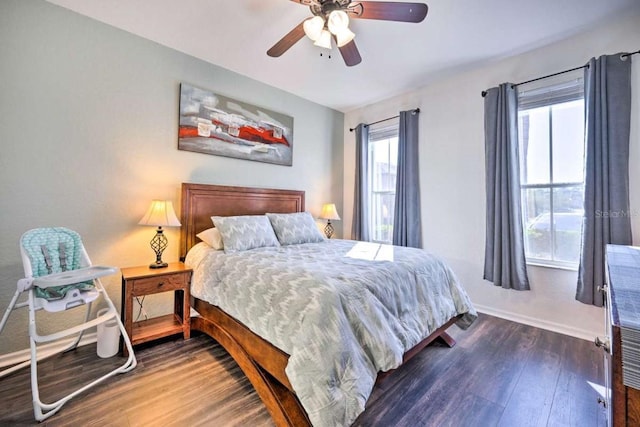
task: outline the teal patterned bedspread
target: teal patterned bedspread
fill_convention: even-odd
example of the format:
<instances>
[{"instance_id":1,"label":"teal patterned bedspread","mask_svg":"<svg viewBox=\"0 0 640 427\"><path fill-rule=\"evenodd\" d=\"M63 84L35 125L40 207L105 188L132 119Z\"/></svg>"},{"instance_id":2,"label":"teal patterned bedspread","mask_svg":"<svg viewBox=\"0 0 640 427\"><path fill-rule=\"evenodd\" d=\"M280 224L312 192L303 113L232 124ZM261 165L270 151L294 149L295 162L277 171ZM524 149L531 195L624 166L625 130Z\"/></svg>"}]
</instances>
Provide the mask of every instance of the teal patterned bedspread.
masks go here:
<instances>
[{"instance_id":1,"label":"teal patterned bedspread","mask_svg":"<svg viewBox=\"0 0 640 427\"><path fill-rule=\"evenodd\" d=\"M465 329L478 317L468 296L448 266L441 260L423 250L344 240L328 240L324 242L254 249L228 255L201 243L193 247L185 261L194 270L190 294L219 307L262 337L290 355L286 373L298 397L314 426L349 426L363 410L374 385L378 372L396 368L401 364L404 353L454 316L463 315L456 325Z\"/></svg>"}]
</instances>

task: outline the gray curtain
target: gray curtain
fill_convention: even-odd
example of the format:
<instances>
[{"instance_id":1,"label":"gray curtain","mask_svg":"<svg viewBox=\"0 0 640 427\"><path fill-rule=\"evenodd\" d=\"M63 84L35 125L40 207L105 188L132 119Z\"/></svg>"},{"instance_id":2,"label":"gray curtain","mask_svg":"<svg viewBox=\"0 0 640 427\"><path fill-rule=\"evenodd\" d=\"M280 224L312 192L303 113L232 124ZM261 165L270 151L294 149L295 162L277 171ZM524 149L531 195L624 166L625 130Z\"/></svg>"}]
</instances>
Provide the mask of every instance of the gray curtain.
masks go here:
<instances>
[{"instance_id":1,"label":"gray curtain","mask_svg":"<svg viewBox=\"0 0 640 427\"><path fill-rule=\"evenodd\" d=\"M603 306L603 294L597 288L605 283L605 244L615 244L630 245L632 241L629 198L629 146L631 99L631 56L621 59L620 54L591 59L585 71L585 134L586 144L584 217L581 254L576 299L584 303Z\"/></svg>"},{"instance_id":2,"label":"gray curtain","mask_svg":"<svg viewBox=\"0 0 640 427\"><path fill-rule=\"evenodd\" d=\"M369 230L369 194L367 170L368 168L368 147L369 133L368 126L364 124L360 124L355 128L356 146L355 183L354 196L354 208L351 237L353 240L366 241L370 241Z\"/></svg>"},{"instance_id":3,"label":"gray curtain","mask_svg":"<svg viewBox=\"0 0 640 427\"><path fill-rule=\"evenodd\" d=\"M503 288L519 290L530 290L526 266L521 208L517 121L517 98L516 89L509 83L504 83L498 87L489 89L484 99L485 127L486 200L487 209L484 278Z\"/></svg>"},{"instance_id":4,"label":"gray curtain","mask_svg":"<svg viewBox=\"0 0 640 427\"><path fill-rule=\"evenodd\" d=\"M399 117L398 155L393 233L393 245L422 248L419 177L419 160L418 156L419 136L419 110L401 111Z\"/></svg>"}]
</instances>

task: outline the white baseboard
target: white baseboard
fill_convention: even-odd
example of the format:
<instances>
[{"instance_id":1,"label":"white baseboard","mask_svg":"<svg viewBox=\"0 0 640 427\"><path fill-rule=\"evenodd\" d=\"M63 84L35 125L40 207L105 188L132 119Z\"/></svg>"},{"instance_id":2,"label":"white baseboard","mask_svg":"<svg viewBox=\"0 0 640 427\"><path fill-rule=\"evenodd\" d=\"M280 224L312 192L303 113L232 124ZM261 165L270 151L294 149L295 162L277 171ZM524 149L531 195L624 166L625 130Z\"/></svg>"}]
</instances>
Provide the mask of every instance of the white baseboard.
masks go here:
<instances>
[{"instance_id":1,"label":"white baseboard","mask_svg":"<svg viewBox=\"0 0 640 427\"><path fill-rule=\"evenodd\" d=\"M501 310L485 306L478 304L474 304L476 311L489 315L559 333L591 341L593 341L596 335L600 335L600 332L579 328L569 326L553 322L546 321L516 313ZM14 365L26 361L30 359L30 350L26 349L4 355L0 355L0 368ZM43 345L39 347L39 356L44 357L61 351L73 341L70 339L53 343ZM81 346L97 342L97 332L85 333L79 344Z\"/></svg>"},{"instance_id":2,"label":"white baseboard","mask_svg":"<svg viewBox=\"0 0 640 427\"><path fill-rule=\"evenodd\" d=\"M0 355L0 369L30 360L31 356L30 349L25 349L16 352ZM73 342L73 338L72 338L38 346L38 359L45 358L51 355L62 351ZM79 346L83 346L89 344L96 343L97 339L97 332L92 332L90 333L85 333L80 341Z\"/></svg>"},{"instance_id":3,"label":"white baseboard","mask_svg":"<svg viewBox=\"0 0 640 427\"><path fill-rule=\"evenodd\" d=\"M602 335L603 331L595 331L587 329L578 328L557 323L543 320L516 313L505 311L489 307L478 304L474 304L477 311L482 313L512 321L567 335L590 341L593 341L597 335Z\"/></svg>"}]
</instances>

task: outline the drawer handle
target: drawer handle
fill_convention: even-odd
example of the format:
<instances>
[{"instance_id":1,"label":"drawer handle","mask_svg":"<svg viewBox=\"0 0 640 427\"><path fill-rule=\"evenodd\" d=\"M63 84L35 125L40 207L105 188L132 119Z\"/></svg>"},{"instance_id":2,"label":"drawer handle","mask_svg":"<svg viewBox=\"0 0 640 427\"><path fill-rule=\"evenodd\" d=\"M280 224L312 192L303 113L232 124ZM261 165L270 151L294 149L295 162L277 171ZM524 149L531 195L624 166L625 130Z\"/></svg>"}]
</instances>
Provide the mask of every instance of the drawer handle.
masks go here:
<instances>
[{"instance_id":1,"label":"drawer handle","mask_svg":"<svg viewBox=\"0 0 640 427\"><path fill-rule=\"evenodd\" d=\"M610 351L609 343L608 340L602 340L598 337L596 337L594 343L596 347L599 347L603 349L608 352Z\"/></svg>"},{"instance_id":2,"label":"drawer handle","mask_svg":"<svg viewBox=\"0 0 640 427\"><path fill-rule=\"evenodd\" d=\"M598 397L597 402L605 408L607 408L607 402L604 398L600 397Z\"/></svg>"},{"instance_id":3,"label":"drawer handle","mask_svg":"<svg viewBox=\"0 0 640 427\"><path fill-rule=\"evenodd\" d=\"M159 282L158 285L159 287L164 286L164 282Z\"/></svg>"}]
</instances>

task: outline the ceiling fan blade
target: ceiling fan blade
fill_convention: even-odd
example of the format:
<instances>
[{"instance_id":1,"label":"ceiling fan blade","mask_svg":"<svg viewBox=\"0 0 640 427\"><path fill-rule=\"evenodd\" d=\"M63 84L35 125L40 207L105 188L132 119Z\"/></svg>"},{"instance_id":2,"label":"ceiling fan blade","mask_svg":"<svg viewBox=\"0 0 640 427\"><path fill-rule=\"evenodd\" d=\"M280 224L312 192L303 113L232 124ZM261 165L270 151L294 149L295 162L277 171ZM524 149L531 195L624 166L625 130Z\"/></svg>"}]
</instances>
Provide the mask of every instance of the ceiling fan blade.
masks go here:
<instances>
[{"instance_id":1,"label":"ceiling fan blade","mask_svg":"<svg viewBox=\"0 0 640 427\"><path fill-rule=\"evenodd\" d=\"M289 0L306 6L310 6L318 2L314 0Z\"/></svg>"},{"instance_id":2,"label":"ceiling fan blade","mask_svg":"<svg viewBox=\"0 0 640 427\"><path fill-rule=\"evenodd\" d=\"M383 20L418 23L424 20L428 11L428 5L421 3L397 2L359 1L358 1L349 5L347 11L352 18L366 19Z\"/></svg>"},{"instance_id":3,"label":"ceiling fan blade","mask_svg":"<svg viewBox=\"0 0 640 427\"><path fill-rule=\"evenodd\" d=\"M358 64L362 61L359 51L354 41L354 39L345 45L339 48L339 50L347 66L354 66Z\"/></svg>"},{"instance_id":4,"label":"ceiling fan blade","mask_svg":"<svg viewBox=\"0 0 640 427\"><path fill-rule=\"evenodd\" d=\"M295 27L273 46L267 51L267 54L272 57L279 57L284 53L297 42L305 35L304 29L303 27L304 21Z\"/></svg>"}]
</instances>

